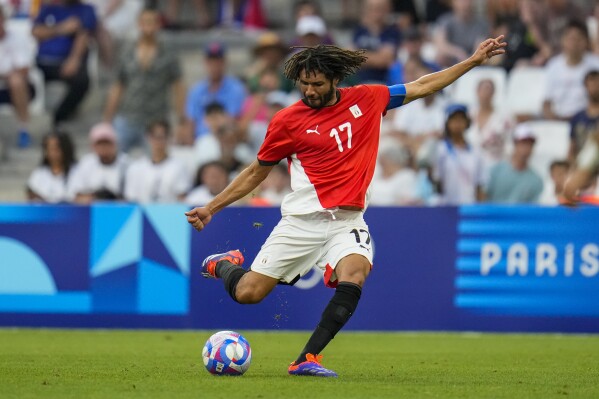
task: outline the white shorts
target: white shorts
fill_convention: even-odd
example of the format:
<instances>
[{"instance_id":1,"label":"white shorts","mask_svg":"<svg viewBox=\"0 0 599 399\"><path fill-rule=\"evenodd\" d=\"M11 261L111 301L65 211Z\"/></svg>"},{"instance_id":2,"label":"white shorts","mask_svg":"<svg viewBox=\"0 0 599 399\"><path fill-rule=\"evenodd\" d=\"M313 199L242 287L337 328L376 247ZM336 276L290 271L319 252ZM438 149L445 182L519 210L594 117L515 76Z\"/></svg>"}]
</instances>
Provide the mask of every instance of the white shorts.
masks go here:
<instances>
[{"instance_id":1,"label":"white shorts","mask_svg":"<svg viewBox=\"0 0 599 399\"><path fill-rule=\"evenodd\" d=\"M293 284L306 274L315 266L323 272L325 284L330 287L335 287L337 283L335 268L341 259L351 254L358 254L364 256L372 264L373 254L371 238L362 212L341 210L314 213L306 215L284 216L272 232L262 247L251 266L252 271L280 280L282 283Z\"/></svg>"}]
</instances>

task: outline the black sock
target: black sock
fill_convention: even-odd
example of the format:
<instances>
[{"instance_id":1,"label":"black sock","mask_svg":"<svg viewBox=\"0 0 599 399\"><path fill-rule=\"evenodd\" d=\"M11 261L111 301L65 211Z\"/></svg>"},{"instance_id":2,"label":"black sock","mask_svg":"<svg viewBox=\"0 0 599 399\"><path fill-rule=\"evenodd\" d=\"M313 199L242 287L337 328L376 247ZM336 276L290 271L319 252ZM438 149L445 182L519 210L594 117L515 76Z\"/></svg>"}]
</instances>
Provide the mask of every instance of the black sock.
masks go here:
<instances>
[{"instance_id":1,"label":"black sock","mask_svg":"<svg viewBox=\"0 0 599 399\"><path fill-rule=\"evenodd\" d=\"M315 355L320 353L336 335L346 323L354 312L361 296L361 287L355 284L346 282L340 282L334 295L325 309L321 317L320 321L297 360L296 364L306 361L306 354L310 353Z\"/></svg>"},{"instance_id":2,"label":"black sock","mask_svg":"<svg viewBox=\"0 0 599 399\"><path fill-rule=\"evenodd\" d=\"M233 300L237 301L235 294L236 287L240 280L247 271L239 266L232 263L226 260L222 260L216 264L215 272L216 276L222 279L226 290L229 294Z\"/></svg>"}]
</instances>

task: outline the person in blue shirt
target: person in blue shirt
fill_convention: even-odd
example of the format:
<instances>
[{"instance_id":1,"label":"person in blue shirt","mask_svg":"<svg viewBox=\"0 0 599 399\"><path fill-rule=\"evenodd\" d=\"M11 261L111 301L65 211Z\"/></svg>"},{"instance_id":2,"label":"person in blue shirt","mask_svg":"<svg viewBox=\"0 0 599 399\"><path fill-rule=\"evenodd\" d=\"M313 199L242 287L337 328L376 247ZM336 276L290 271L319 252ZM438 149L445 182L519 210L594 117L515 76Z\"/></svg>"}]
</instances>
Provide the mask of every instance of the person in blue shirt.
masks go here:
<instances>
[{"instance_id":1,"label":"person in blue shirt","mask_svg":"<svg viewBox=\"0 0 599 399\"><path fill-rule=\"evenodd\" d=\"M89 88L89 78L87 70L87 58L89 41L96 28L97 22L95 11L93 7L86 4L82 4L80 0L62 0L52 4L43 5L34 23L32 32L39 44L36 60L37 65L44 74L45 81L63 81L67 86L67 91L54 114L54 124L58 124L72 116L72 115L84 98Z\"/></svg>"},{"instance_id":2,"label":"person in blue shirt","mask_svg":"<svg viewBox=\"0 0 599 399\"><path fill-rule=\"evenodd\" d=\"M389 0L367 0L364 4L361 22L355 30L353 36L353 47L366 50L367 60L357 73L357 77L360 83L379 83L383 84L387 83L387 78L389 69L395 60L397 51L400 43L400 32L396 26L388 24L387 20L391 12L391 5Z\"/></svg>"},{"instance_id":3,"label":"person in blue shirt","mask_svg":"<svg viewBox=\"0 0 599 399\"><path fill-rule=\"evenodd\" d=\"M186 112L188 135L192 135L196 138L208 133L210 129L204 122L204 112L206 105L216 102L222 104L228 114L236 118L240 116L242 105L247 94L244 84L237 78L226 74L226 50L223 44L219 42L212 42L207 45L205 53L207 77L194 85L189 92L186 101Z\"/></svg>"}]
</instances>

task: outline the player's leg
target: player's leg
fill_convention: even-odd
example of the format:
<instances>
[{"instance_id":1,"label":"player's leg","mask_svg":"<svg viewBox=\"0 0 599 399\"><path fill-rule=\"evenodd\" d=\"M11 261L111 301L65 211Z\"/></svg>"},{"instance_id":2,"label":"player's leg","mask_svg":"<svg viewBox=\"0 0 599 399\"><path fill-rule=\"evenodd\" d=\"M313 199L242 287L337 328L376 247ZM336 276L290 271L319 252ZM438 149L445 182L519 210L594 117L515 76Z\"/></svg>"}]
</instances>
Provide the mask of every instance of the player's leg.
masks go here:
<instances>
[{"instance_id":1,"label":"player's leg","mask_svg":"<svg viewBox=\"0 0 599 399\"><path fill-rule=\"evenodd\" d=\"M368 259L361 255L355 254L351 254L342 259L337 265L335 269L337 276L338 282L335 293L323 312L320 321L296 362L298 364L306 360L306 354L319 354L335 336L347 322L355 311L361 296L362 288L364 282L370 271L371 265Z\"/></svg>"},{"instance_id":2,"label":"player's leg","mask_svg":"<svg viewBox=\"0 0 599 399\"><path fill-rule=\"evenodd\" d=\"M286 283L292 283L308 272L317 261L322 247L323 237L314 237L311 230L316 225L316 234L324 235L324 229L319 229L316 221L293 218L293 223L284 217L272 232L256 257L250 269L246 270L241 267L244 261L243 255L237 250L233 250L226 253L212 255L205 259L202 266L202 274L206 277L216 277L222 279L226 290L235 301L244 304L251 304L258 303L268 295L279 282Z\"/></svg>"},{"instance_id":3,"label":"player's leg","mask_svg":"<svg viewBox=\"0 0 599 399\"><path fill-rule=\"evenodd\" d=\"M280 280L241 268L245 259L239 250L232 250L225 253L212 255L206 258L202 265L202 273L204 277L210 277L222 279L225 289L236 302L243 304L253 304L258 303L267 296L278 283Z\"/></svg>"},{"instance_id":4,"label":"player's leg","mask_svg":"<svg viewBox=\"0 0 599 399\"><path fill-rule=\"evenodd\" d=\"M223 265L219 273L222 279L226 289L234 300L241 304L255 304L261 302L274 288L278 284L279 280L256 272L246 270L239 267L234 267Z\"/></svg>"},{"instance_id":5,"label":"player's leg","mask_svg":"<svg viewBox=\"0 0 599 399\"><path fill-rule=\"evenodd\" d=\"M325 246L326 253L321 262L325 261L325 284L336 287L335 293L323 311L321 319L298 358L289 367L289 374L328 376L336 376L336 373L323 367L319 364L320 353L343 327L348 321L356 309L361 296L362 287L371 269L372 261L372 254L371 241L367 226L360 215L345 214L347 220L343 220L344 214L339 214L338 220L333 222L335 232Z\"/></svg>"}]
</instances>

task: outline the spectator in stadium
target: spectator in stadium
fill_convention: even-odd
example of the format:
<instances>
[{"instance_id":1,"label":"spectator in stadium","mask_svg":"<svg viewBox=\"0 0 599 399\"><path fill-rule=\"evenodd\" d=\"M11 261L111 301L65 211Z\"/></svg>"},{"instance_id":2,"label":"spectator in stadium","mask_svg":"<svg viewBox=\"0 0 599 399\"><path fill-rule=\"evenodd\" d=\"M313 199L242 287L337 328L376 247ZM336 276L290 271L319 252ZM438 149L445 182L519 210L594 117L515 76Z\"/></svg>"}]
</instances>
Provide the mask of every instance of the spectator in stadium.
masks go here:
<instances>
[{"instance_id":1,"label":"spectator in stadium","mask_svg":"<svg viewBox=\"0 0 599 399\"><path fill-rule=\"evenodd\" d=\"M441 69L433 60L425 59L423 55L423 51L424 37L418 28L412 27L402 33L402 43L398 54L398 58L389 69L388 84L398 84L413 81L413 77L409 77L405 76L408 62L412 62L420 68L425 68L434 73Z\"/></svg>"},{"instance_id":2,"label":"spectator in stadium","mask_svg":"<svg viewBox=\"0 0 599 399\"><path fill-rule=\"evenodd\" d=\"M252 120L245 130L240 130L240 140L243 144L239 149L244 152L239 155L241 160L245 163L250 163L255 160L259 149L263 142L267 131L268 125L277 112L294 102L294 96L281 91L274 91L269 93L265 98L265 102L267 106L266 118L263 120Z\"/></svg>"},{"instance_id":3,"label":"spectator in stadium","mask_svg":"<svg viewBox=\"0 0 599 399\"><path fill-rule=\"evenodd\" d=\"M57 203L66 202L72 199L69 195L68 190L68 182L72 169L76 163L74 146L70 136L66 133L58 131L53 131L42 138L42 160L40 165L34 169L29 178L27 184L27 196L28 200L34 202Z\"/></svg>"},{"instance_id":4,"label":"spectator in stadium","mask_svg":"<svg viewBox=\"0 0 599 399\"><path fill-rule=\"evenodd\" d=\"M377 165L378 171L376 172L371 185L371 204L383 206L404 205L415 205L419 202L417 198L417 178L416 174L409 164L411 164L410 153L401 143L391 139L381 142Z\"/></svg>"},{"instance_id":5,"label":"spectator in stadium","mask_svg":"<svg viewBox=\"0 0 599 399\"><path fill-rule=\"evenodd\" d=\"M580 24L586 24L587 17L583 9L571 0L527 0L537 4L532 4L532 12L527 17L538 46L541 50L542 55L553 56L557 55L563 48L563 37L565 32L574 20ZM538 64L544 60L542 58Z\"/></svg>"},{"instance_id":6,"label":"spectator in stadium","mask_svg":"<svg viewBox=\"0 0 599 399\"><path fill-rule=\"evenodd\" d=\"M297 29L299 20L306 16L316 16L323 20L326 26L326 22L322 13L322 10L319 3L313 0L299 0L294 3L292 24L291 27L295 28L295 34L297 34ZM321 40L321 44L334 44L334 41L331 35L327 31ZM292 42L292 46L300 45L297 39Z\"/></svg>"},{"instance_id":7,"label":"spectator in stadium","mask_svg":"<svg viewBox=\"0 0 599 399\"><path fill-rule=\"evenodd\" d=\"M316 15L307 15L300 18L297 22L295 31L296 36L293 42L293 46L297 46L306 47L315 46L319 44L334 44L329 35L328 37L326 24L322 18ZM326 43L330 41L332 43Z\"/></svg>"},{"instance_id":8,"label":"spectator in stadium","mask_svg":"<svg viewBox=\"0 0 599 399\"><path fill-rule=\"evenodd\" d=\"M483 201L485 197L483 189L485 180L483 162L481 157L477 150L471 147L466 140L465 134L471 123L467 107L461 104L451 104L446 109L445 138L439 143L433 170L433 178L437 186L437 190L441 197L441 203L445 205L464 205Z\"/></svg>"},{"instance_id":9,"label":"spectator in stadium","mask_svg":"<svg viewBox=\"0 0 599 399\"><path fill-rule=\"evenodd\" d=\"M505 145L510 132L513 128L513 123L511 119L495 107L493 103L495 92L495 85L493 81L489 79L483 79L478 83L477 92L477 98L478 102L477 107L471 112L472 123L468 132L467 137L468 141L474 148L478 149L483 159L486 174L499 162L505 158Z\"/></svg>"},{"instance_id":10,"label":"spectator in stadium","mask_svg":"<svg viewBox=\"0 0 599 399\"><path fill-rule=\"evenodd\" d=\"M138 21L140 36L137 41L123 50L117 70L117 76L109 91L104 111L104 122L113 123L118 135L121 150L128 153L132 147L143 144L144 135L149 121L162 119L166 120L170 115L169 92L172 92L175 113L178 117L179 122L185 122L184 111L185 89L182 79L182 73L178 58L164 43L159 40L160 28L160 21L158 11L146 9L141 12Z\"/></svg>"},{"instance_id":11,"label":"spectator in stadium","mask_svg":"<svg viewBox=\"0 0 599 399\"><path fill-rule=\"evenodd\" d=\"M186 137L192 140L208 133L208 127L204 122L204 110L209 103L217 102L223 105L227 113L235 118L240 116L242 106L246 96L246 90L244 85L240 80L233 76L227 74L226 51L224 44L219 42L210 42L205 49L205 64L207 73L207 77L194 85L189 92L186 101L186 115L187 119L186 130Z\"/></svg>"},{"instance_id":12,"label":"spectator in stadium","mask_svg":"<svg viewBox=\"0 0 599 399\"><path fill-rule=\"evenodd\" d=\"M452 12L444 15L438 19L436 26L436 31L433 38L438 54L438 63L442 66L449 66L466 59L469 55L476 47L482 38L486 37L490 32L490 27L487 20L476 15L472 0L452 0Z\"/></svg>"},{"instance_id":13,"label":"spectator in stadium","mask_svg":"<svg viewBox=\"0 0 599 399\"><path fill-rule=\"evenodd\" d=\"M392 121L392 129L391 134L399 139L414 158L419 158L424 156L428 147L435 146L437 142L443 135L445 120L445 111L446 103L441 93L435 93L426 97L417 100L395 110ZM421 69L416 78L426 75L427 69Z\"/></svg>"},{"instance_id":14,"label":"spectator in stadium","mask_svg":"<svg viewBox=\"0 0 599 399\"><path fill-rule=\"evenodd\" d=\"M264 71L273 69L278 71L280 82L279 90L289 91L293 90L293 83L285 78L282 69L283 62L289 51L289 48L284 43L281 38L277 33L268 31L260 35L257 40L252 52L253 59L250 65L244 72L245 80L251 94L260 90L260 79Z\"/></svg>"},{"instance_id":15,"label":"spectator in stadium","mask_svg":"<svg viewBox=\"0 0 599 399\"><path fill-rule=\"evenodd\" d=\"M533 150L536 139L535 135L531 128L525 123L521 123L514 129L513 138L513 151L510 160L503 161L499 163L491 170L487 190L487 198L489 202L496 203L508 203L512 204L523 203L538 203L541 194L543 190L543 181L539 175L529 166L529 160Z\"/></svg>"},{"instance_id":16,"label":"spectator in stadium","mask_svg":"<svg viewBox=\"0 0 599 399\"><path fill-rule=\"evenodd\" d=\"M115 55L119 53L125 41L134 40L138 34L136 27L136 21L143 7L143 0L86 0L86 2L94 6L98 17L98 24L95 37L97 41L100 53L100 57L104 64L109 67L113 67Z\"/></svg>"},{"instance_id":17,"label":"spectator in stadium","mask_svg":"<svg viewBox=\"0 0 599 399\"><path fill-rule=\"evenodd\" d=\"M562 39L562 52L550 60L545 67L547 79L544 104L543 105L543 114L546 119L569 120L577 112L584 108L587 100L585 95L584 78L589 71L599 69L599 56L588 51L589 39L586 24L573 20L564 28Z\"/></svg>"},{"instance_id":18,"label":"spectator in stadium","mask_svg":"<svg viewBox=\"0 0 599 399\"><path fill-rule=\"evenodd\" d=\"M400 31L404 32L403 31L414 28L420 23L420 18L414 0L392 0L392 11L397 21L397 25Z\"/></svg>"},{"instance_id":19,"label":"spectator in stadium","mask_svg":"<svg viewBox=\"0 0 599 399\"><path fill-rule=\"evenodd\" d=\"M391 5L390 0L365 0L363 5L361 21L353 33L353 46L358 49L362 49L366 50L367 61L362 66L358 72L357 76L360 83L386 83L389 69L395 60L396 54L400 44L400 33L395 24L388 23L388 18L391 11Z\"/></svg>"},{"instance_id":20,"label":"spectator in stadium","mask_svg":"<svg viewBox=\"0 0 599 399\"><path fill-rule=\"evenodd\" d=\"M576 167L567 180L563 192L563 197L560 202L574 205L580 201L586 195L594 196L596 204L599 194L599 190L597 186L599 182L597 177L599 172L599 131L595 131L587 140L577 157L576 162Z\"/></svg>"},{"instance_id":21,"label":"spectator in stadium","mask_svg":"<svg viewBox=\"0 0 599 399\"><path fill-rule=\"evenodd\" d=\"M249 94L246 98L242 106L241 116L239 120L239 127L240 131L245 132L251 123L255 121L262 122L267 121L268 105L266 99L269 93L278 91L281 86L279 72L276 68L269 68L263 70L260 76L258 89L253 93Z\"/></svg>"},{"instance_id":22,"label":"spectator in stadium","mask_svg":"<svg viewBox=\"0 0 599 399\"><path fill-rule=\"evenodd\" d=\"M268 176L260 185L260 196L265 202L267 204L271 206L276 206L281 205L285 196L291 192L290 179L287 163L285 162L281 162L276 165Z\"/></svg>"},{"instance_id":23,"label":"spectator in stadium","mask_svg":"<svg viewBox=\"0 0 599 399\"><path fill-rule=\"evenodd\" d=\"M43 4L34 22L32 32L39 44L36 60L37 65L43 73L45 82L60 81L66 83L67 91L54 113L53 120L55 125L65 121L73 115L84 98L89 88L89 80L87 60L90 41L95 32L97 24L96 14L92 6L82 3L78 0L60 0L50 4Z\"/></svg>"},{"instance_id":24,"label":"spectator in stadium","mask_svg":"<svg viewBox=\"0 0 599 399\"><path fill-rule=\"evenodd\" d=\"M220 156L219 160L225 165L230 174L236 174L241 166L243 165L239 151L239 146L240 142L239 137L239 133L237 127L234 123L225 123L216 130L216 137L220 145Z\"/></svg>"},{"instance_id":25,"label":"spectator in stadium","mask_svg":"<svg viewBox=\"0 0 599 399\"><path fill-rule=\"evenodd\" d=\"M199 167L196 174L193 189L185 196L185 203L192 205L204 205L211 201L214 197L225 189L229 182L229 173L226 166L221 161L211 161Z\"/></svg>"},{"instance_id":26,"label":"spectator in stadium","mask_svg":"<svg viewBox=\"0 0 599 399\"><path fill-rule=\"evenodd\" d=\"M543 191L540 196L539 203L543 205L555 205L559 204L560 200L563 196L564 187L570 171L570 163L565 160L560 160L556 161L553 161L550 166L550 181L545 181Z\"/></svg>"},{"instance_id":27,"label":"spectator in stadium","mask_svg":"<svg viewBox=\"0 0 599 399\"><path fill-rule=\"evenodd\" d=\"M510 51L503 55L499 60L498 65L502 66L509 72L515 67L532 64L537 65L543 65L550 56L551 52L550 48L546 46L543 51L538 47L544 43L542 39L539 39L540 33L533 23L534 17L537 12L535 8L540 8L540 2L536 0L507 0L505 8L498 10L492 10L492 19L494 35L505 35L507 43L510 43ZM505 0L498 0L494 3L500 3Z\"/></svg>"},{"instance_id":28,"label":"spectator in stadium","mask_svg":"<svg viewBox=\"0 0 599 399\"><path fill-rule=\"evenodd\" d=\"M171 135L169 123L163 120L151 123L147 131L147 138L150 150L150 156L145 156L133 162L126 172L124 193L125 199L132 202L145 203L159 202L164 203L170 203L183 200L190 187L190 181L185 163L168 155L168 145Z\"/></svg>"},{"instance_id":29,"label":"spectator in stadium","mask_svg":"<svg viewBox=\"0 0 599 399\"><path fill-rule=\"evenodd\" d=\"M296 24L299 19L304 16L309 15L314 15L322 17L322 10L318 1L314 0L295 0L293 7L293 23Z\"/></svg>"},{"instance_id":30,"label":"spectator in stadium","mask_svg":"<svg viewBox=\"0 0 599 399\"><path fill-rule=\"evenodd\" d=\"M219 160L221 157L221 148L220 143L217 137L217 131L219 131L221 127L227 124L233 123L233 118L226 111L223 105L216 102L214 102L207 105L204 114L204 122L208 128L208 132L195 140L194 145L194 157L197 168L209 162Z\"/></svg>"},{"instance_id":31,"label":"spectator in stadium","mask_svg":"<svg viewBox=\"0 0 599 399\"><path fill-rule=\"evenodd\" d=\"M0 87L0 104L10 103L14 108L18 124L18 139L17 143L20 148L24 148L29 146L31 141L30 130L29 102L34 93L32 85L29 83L28 72L32 62L33 54L33 50L28 37L16 31L8 29L5 23L5 15L2 7L0 7L0 83L4 87Z\"/></svg>"},{"instance_id":32,"label":"spectator in stadium","mask_svg":"<svg viewBox=\"0 0 599 399\"><path fill-rule=\"evenodd\" d=\"M89 138L92 151L81 158L71 174L68 185L69 195L75 203L88 204L97 200L113 200L122 199L126 170L129 163L127 155L119 152L116 132L110 123L100 123L93 126L90 131Z\"/></svg>"},{"instance_id":33,"label":"spectator in stadium","mask_svg":"<svg viewBox=\"0 0 599 399\"><path fill-rule=\"evenodd\" d=\"M570 146L568 158L570 162L574 162L577 156L587 139L591 134L599 129L599 69L593 69L586 74L584 78L584 85L586 92L587 104L586 108L575 114L570 120Z\"/></svg>"}]
</instances>

